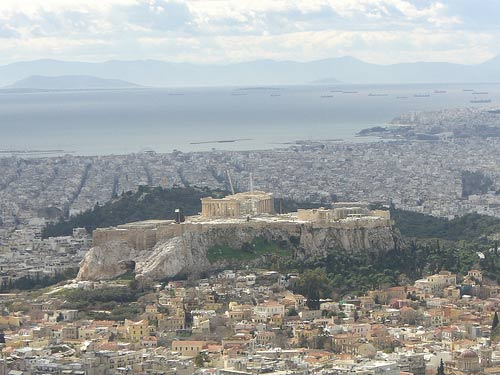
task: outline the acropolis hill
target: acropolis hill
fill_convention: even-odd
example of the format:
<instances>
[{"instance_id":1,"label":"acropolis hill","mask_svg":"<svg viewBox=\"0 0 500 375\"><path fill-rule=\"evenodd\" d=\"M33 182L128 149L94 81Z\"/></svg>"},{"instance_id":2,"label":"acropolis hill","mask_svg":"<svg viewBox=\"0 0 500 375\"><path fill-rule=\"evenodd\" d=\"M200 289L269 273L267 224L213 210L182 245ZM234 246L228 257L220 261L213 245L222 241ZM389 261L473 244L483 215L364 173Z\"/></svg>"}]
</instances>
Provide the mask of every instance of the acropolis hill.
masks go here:
<instances>
[{"instance_id":1,"label":"acropolis hill","mask_svg":"<svg viewBox=\"0 0 500 375\"><path fill-rule=\"evenodd\" d=\"M272 194L256 191L231 195L221 199L202 198L202 211L200 215L188 217L184 220L151 220L126 224L115 227L96 229L93 234L93 247L82 261L78 280L92 280L111 279L133 269L137 279L147 282L183 274L196 274L225 267L238 266L238 261L229 257L210 261L211 252L217 245L233 249L235 254L241 251L242 247L258 238L275 243L288 250L291 257L298 259L325 257L329 251L341 250L350 252L363 251L388 251L394 247L394 235L388 211L370 211L366 205L358 203L334 203L331 208L302 209L290 214L275 214ZM256 255L250 264L256 266L265 261L265 256Z\"/></svg>"}]
</instances>

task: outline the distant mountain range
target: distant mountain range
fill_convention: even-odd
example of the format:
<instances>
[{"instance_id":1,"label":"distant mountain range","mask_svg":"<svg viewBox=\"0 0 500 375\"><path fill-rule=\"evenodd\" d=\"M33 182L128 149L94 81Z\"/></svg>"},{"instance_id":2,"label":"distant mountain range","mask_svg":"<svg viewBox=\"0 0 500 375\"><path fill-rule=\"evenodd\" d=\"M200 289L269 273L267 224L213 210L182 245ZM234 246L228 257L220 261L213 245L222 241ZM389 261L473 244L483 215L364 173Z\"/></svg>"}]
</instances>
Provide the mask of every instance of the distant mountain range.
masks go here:
<instances>
[{"instance_id":1,"label":"distant mountain range","mask_svg":"<svg viewBox=\"0 0 500 375\"><path fill-rule=\"evenodd\" d=\"M453 83L500 82L500 57L495 58L481 64L473 65L463 65L451 63L429 62L422 62L382 65L367 63L351 57L343 57L308 62L278 61L266 60L222 65L206 64L174 63L150 60L128 61L109 61L100 63L70 62L51 60L40 60L14 63L0 67L0 86L8 85L31 76L90 76L132 82L140 85L158 87L209 86L283 85L298 85L321 81L366 84L423 83Z\"/></svg>"},{"instance_id":2,"label":"distant mountain range","mask_svg":"<svg viewBox=\"0 0 500 375\"><path fill-rule=\"evenodd\" d=\"M105 79L92 76L30 76L30 77L17 81L10 85L3 87L6 89L32 89L45 90L43 89L54 90L81 89L112 89L139 88L140 86L126 81L115 79Z\"/></svg>"}]
</instances>

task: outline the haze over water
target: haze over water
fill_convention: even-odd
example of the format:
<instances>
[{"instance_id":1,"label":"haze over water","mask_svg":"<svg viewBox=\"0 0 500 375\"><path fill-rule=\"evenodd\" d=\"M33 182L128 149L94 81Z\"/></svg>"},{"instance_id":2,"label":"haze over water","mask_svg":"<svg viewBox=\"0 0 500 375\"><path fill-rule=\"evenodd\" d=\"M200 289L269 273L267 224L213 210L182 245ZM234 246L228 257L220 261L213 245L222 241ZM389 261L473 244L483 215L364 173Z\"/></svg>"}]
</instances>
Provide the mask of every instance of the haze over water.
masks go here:
<instances>
[{"instance_id":1,"label":"haze over water","mask_svg":"<svg viewBox=\"0 0 500 375\"><path fill-rule=\"evenodd\" d=\"M149 149L159 152L169 152L175 149L183 151L200 151L213 149L236 150L268 149L283 146L283 143L306 140L343 139L347 141L364 141L354 135L361 129L385 124L401 113L410 111L475 106L491 107L500 104L500 84L406 85L348 86L340 85L261 88L152 89L104 91L78 91L23 93L0 92L0 150L61 150L79 155L123 154ZM471 92L463 92L464 88L487 93L475 99L492 99L490 104L471 104L470 100L475 98ZM414 94L430 94L430 97L417 98ZM445 94L435 94L434 90L446 90ZM352 93L331 92L339 90L358 92ZM374 94L387 94L387 96L368 96ZM219 143L234 140L240 141Z\"/></svg>"}]
</instances>

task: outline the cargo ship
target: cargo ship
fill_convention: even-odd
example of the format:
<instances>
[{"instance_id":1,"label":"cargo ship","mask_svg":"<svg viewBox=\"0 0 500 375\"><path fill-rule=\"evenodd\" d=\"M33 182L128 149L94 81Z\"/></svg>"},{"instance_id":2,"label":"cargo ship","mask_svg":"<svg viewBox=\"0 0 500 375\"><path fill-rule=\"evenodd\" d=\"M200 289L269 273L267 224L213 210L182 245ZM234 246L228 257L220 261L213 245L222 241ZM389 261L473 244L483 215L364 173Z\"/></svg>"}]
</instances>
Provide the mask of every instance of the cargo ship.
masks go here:
<instances>
[{"instance_id":1,"label":"cargo ship","mask_svg":"<svg viewBox=\"0 0 500 375\"><path fill-rule=\"evenodd\" d=\"M490 103L492 102L491 99L474 99L469 101L471 102L469 103L476 104L481 104Z\"/></svg>"}]
</instances>

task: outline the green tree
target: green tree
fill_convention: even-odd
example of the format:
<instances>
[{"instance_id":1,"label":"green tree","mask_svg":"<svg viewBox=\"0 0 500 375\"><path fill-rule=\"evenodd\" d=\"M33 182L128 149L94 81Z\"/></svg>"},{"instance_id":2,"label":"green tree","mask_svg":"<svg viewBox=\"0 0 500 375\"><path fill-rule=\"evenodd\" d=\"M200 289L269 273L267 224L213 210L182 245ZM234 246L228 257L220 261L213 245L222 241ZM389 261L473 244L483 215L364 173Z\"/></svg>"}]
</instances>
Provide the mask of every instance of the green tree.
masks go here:
<instances>
[{"instance_id":1,"label":"green tree","mask_svg":"<svg viewBox=\"0 0 500 375\"><path fill-rule=\"evenodd\" d=\"M194 360L195 366L199 367L203 367L205 363L209 362L209 358L207 354L202 352L197 355Z\"/></svg>"},{"instance_id":2,"label":"green tree","mask_svg":"<svg viewBox=\"0 0 500 375\"><path fill-rule=\"evenodd\" d=\"M296 311L295 307L292 307L288 310L287 315L288 316L297 316L298 314L297 309Z\"/></svg>"},{"instance_id":3,"label":"green tree","mask_svg":"<svg viewBox=\"0 0 500 375\"><path fill-rule=\"evenodd\" d=\"M492 332L497 327L499 323L499 319L498 314L499 313L495 312L494 317L492 323Z\"/></svg>"},{"instance_id":4,"label":"green tree","mask_svg":"<svg viewBox=\"0 0 500 375\"><path fill-rule=\"evenodd\" d=\"M437 375L445 375L444 366L443 358L442 360L441 358L440 364L437 370Z\"/></svg>"},{"instance_id":5,"label":"green tree","mask_svg":"<svg viewBox=\"0 0 500 375\"><path fill-rule=\"evenodd\" d=\"M312 270L306 270L300 277L298 281L295 286L295 291L299 293L304 295L307 299L307 304L310 309L318 309L320 304L319 299L328 295L329 292L331 291L328 278L324 268L317 268Z\"/></svg>"}]
</instances>

